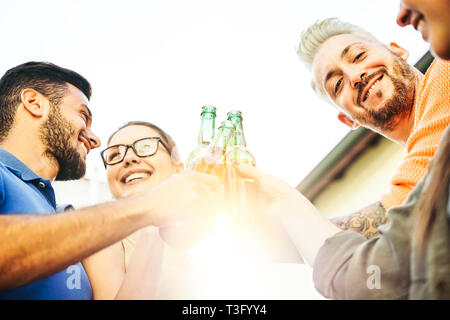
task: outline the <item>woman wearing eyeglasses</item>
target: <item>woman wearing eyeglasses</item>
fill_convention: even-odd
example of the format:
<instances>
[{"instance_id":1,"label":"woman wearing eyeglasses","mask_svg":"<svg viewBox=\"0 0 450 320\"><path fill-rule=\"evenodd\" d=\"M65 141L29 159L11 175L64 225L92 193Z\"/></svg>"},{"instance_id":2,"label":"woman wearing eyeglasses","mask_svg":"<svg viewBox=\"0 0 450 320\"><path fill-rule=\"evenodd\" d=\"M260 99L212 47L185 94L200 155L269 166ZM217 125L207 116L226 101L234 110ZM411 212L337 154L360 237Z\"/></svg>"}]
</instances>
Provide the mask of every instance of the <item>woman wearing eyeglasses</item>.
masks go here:
<instances>
[{"instance_id":1,"label":"woman wearing eyeglasses","mask_svg":"<svg viewBox=\"0 0 450 320\"><path fill-rule=\"evenodd\" d=\"M159 230L154 227L148 227L140 230L119 242L89 257L83 263L92 285L95 299L162 299L183 297L183 290L187 290L191 287L188 282L187 270L192 262L184 251L166 245L159 235ZM108 146L101 154L106 170L109 188L114 198L120 198L156 187L174 174L183 170L184 166L180 160L175 143L171 137L160 128L150 123L137 121L127 123L112 134L108 142ZM176 202L176 194L172 200Z\"/></svg>"}]
</instances>

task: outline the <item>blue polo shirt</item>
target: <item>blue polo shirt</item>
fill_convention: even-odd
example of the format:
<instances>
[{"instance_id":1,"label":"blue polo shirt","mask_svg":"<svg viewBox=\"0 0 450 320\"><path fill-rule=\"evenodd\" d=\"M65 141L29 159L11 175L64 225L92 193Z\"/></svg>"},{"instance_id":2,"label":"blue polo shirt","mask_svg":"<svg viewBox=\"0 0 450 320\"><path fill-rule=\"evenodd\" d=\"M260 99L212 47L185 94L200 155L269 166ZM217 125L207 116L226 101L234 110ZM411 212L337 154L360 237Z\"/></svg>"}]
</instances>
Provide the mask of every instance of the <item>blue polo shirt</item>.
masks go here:
<instances>
[{"instance_id":1,"label":"blue polo shirt","mask_svg":"<svg viewBox=\"0 0 450 320\"><path fill-rule=\"evenodd\" d=\"M49 214L73 208L69 205L63 206L58 206L55 201L55 195L50 180L42 178L36 174L22 162L6 150L0 149L0 215L7 214ZM0 299L32 299L47 300L64 299L62 300L73 299L83 300L86 299L92 299L92 289L86 273L81 263L72 265L63 270L48 277L11 290L0 290Z\"/></svg>"}]
</instances>

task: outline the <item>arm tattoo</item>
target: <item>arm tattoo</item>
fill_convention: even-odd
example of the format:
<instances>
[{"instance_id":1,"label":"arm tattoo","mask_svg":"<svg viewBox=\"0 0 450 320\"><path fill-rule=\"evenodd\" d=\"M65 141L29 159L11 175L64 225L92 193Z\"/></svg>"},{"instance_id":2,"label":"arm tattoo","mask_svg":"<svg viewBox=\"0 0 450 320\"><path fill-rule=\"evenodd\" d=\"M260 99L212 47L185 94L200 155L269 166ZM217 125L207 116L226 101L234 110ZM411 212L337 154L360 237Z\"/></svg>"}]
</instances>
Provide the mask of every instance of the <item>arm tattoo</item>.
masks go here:
<instances>
[{"instance_id":1,"label":"arm tattoo","mask_svg":"<svg viewBox=\"0 0 450 320\"><path fill-rule=\"evenodd\" d=\"M379 201L362 209L348 216L332 218L331 221L332 222L342 229L356 232L360 233L369 239L379 235L377 228L382 225L388 222L386 211L383 207Z\"/></svg>"}]
</instances>

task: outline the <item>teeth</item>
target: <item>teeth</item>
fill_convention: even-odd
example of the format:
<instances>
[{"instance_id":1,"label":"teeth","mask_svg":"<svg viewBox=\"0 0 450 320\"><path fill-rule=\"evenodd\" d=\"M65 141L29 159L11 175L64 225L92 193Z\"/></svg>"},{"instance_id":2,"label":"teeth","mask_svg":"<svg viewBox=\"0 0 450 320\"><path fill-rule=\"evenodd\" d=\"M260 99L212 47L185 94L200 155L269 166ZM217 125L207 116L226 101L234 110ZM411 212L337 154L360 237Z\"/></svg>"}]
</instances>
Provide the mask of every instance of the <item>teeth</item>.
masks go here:
<instances>
[{"instance_id":1,"label":"teeth","mask_svg":"<svg viewBox=\"0 0 450 320\"><path fill-rule=\"evenodd\" d=\"M87 155L87 152L88 154L87 149L84 143L80 143L81 147Z\"/></svg>"},{"instance_id":2,"label":"teeth","mask_svg":"<svg viewBox=\"0 0 450 320\"><path fill-rule=\"evenodd\" d=\"M127 183L134 180L139 179L143 179L148 176L150 175L146 173L134 173L132 174L125 179L125 183Z\"/></svg>"},{"instance_id":3,"label":"teeth","mask_svg":"<svg viewBox=\"0 0 450 320\"><path fill-rule=\"evenodd\" d=\"M417 32L418 30L421 34L422 33L424 26L425 23L423 19L421 19L418 24L417 27Z\"/></svg>"},{"instance_id":4,"label":"teeth","mask_svg":"<svg viewBox=\"0 0 450 320\"><path fill-rule=\"evenodd\" d=\"M374 89L374 87L381 81L379 80L375 81L374 83L368 91L366 95L366 100L367 98L371 93Z\"/></svg>"}]
</instances>

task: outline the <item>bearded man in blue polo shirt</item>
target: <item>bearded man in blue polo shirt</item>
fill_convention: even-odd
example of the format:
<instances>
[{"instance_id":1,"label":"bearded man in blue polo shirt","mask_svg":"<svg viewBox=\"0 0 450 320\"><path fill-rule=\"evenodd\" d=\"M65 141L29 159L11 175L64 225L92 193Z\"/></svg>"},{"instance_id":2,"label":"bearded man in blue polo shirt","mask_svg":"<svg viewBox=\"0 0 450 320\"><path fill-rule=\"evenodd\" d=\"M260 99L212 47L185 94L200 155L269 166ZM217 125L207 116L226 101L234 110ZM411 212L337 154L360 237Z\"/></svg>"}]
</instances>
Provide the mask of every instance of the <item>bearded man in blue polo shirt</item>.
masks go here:
<instances>
[{"instance_id":1,"label":"bearded man in blue polo shirt","mask_svg":"<svg viewBox=\"0 0 450 320\"><path fill-rule=\"evenodd\" d=\"M8 70L0 80L0 299L91 299L93 294L88 277L79 261L146 226L164 227L168 230L196 214L207 214L210 208L218 200L216 192L221 184L215 177L201 173L185 172L177 174L160 186L140 194L116 201L74 211L57 205L51 182L55 180L72 180L82 178L86 168L86 156L90 150L100 146L100 141L91 130L92 116L89 106L91 87L88 81L76 72L49 63L29 62Z\"/></svg>"}]
</instances>

